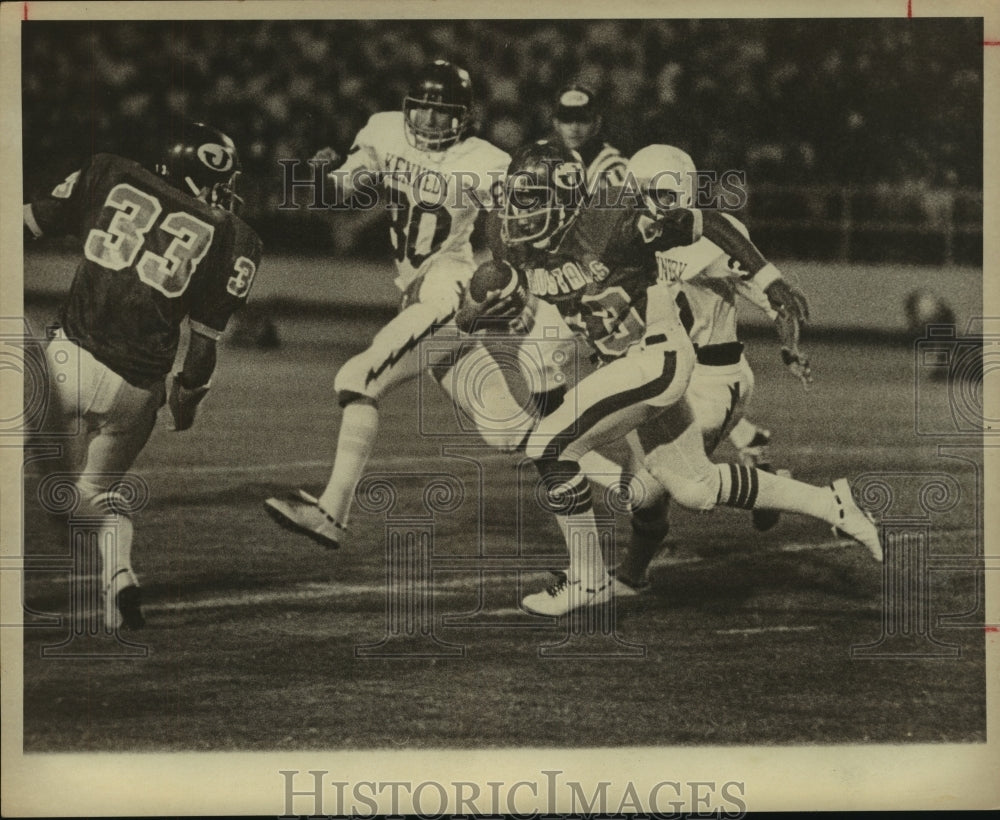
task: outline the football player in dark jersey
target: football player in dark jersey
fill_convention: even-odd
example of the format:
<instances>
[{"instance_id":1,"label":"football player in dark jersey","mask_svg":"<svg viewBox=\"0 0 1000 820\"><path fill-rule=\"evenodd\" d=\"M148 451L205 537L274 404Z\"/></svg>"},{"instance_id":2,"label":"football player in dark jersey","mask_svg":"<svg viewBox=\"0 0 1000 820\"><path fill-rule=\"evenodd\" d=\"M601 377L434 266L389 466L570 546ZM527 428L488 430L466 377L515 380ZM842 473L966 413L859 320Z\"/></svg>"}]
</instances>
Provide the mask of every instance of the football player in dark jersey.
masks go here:
<instances>
[{"instance_id":1,"label":"football player in dark jersey","mask_svg":"<svg viewBox=\"0 0 1000 820\"><path fill-rule=\"evenodd\" d=\"M110 629L143 627L139 585L131 564L132 525L122 480L150 436L159 407L168 403L176 432L191 427L216 365L216 344L231 314L245 303L259 265L262 246L257 234L231 210L237 201L233 186L240 167L236 147L228 135L202 123L187 123L168 134L167 148L152 169L112 153L95 155L47 196L23 206L25 231L36 238L72 234L81 240L82 256L60 313L60 324L46 348L49 400L44 431L61 435L63 466L74 475L79 499L74 513L99 520L106 627ZM183 368L166 383L178 350L181 328L186 321L191 333Z\"/></svg>"},{"instance_id":2,"label":"football player in dark jersey","mask_svg":"<svg viewBox=\"0 0 1000 820\"><path fill-rule=\"evenodd\" d=\"M536 415L544 415L563 400L570 381L574 375L588 366L583 351L553 305L538 299L523 316L521 323L531 328L530 343L519 346L519 364L527 382L534 388L528 403ZM578 82L561 88L555 98L551 123L553 132L543 141L553 142L576 153L584 165L587 189L593 196L604 190L621 187L625 181L626 159L618 149L604 140L602 133L603 118L599 99L593 90Z\"/></svg>"},{"instance_id":3,"label":"football player in dark jersey","mask_svg":"<svg viewBox=\"0 0 1000 820\"><path fill-rule=\"evenodd\" d=\"M542 419L525 441L525 451L534 461L540 474L539 501L557 518L571 555L566 576L546 590L526 597L521 605L531 611L554 616L608 600L616 587L605 569L588 481L578 461L585 453L637 429L649 481L660 483L682 506L710 510L719 504L747 509L772 508L812 515L840 528L881 557L877 528L852 501L846 481L824 489L743 466L711 463L705 454L702 436L684 399L696 357L682 320L676 283L658 276L657 251L692 243L703 235L736 260L767 295L773 308L799 322L808 315L804 298L721 213L690 208L693 179L686 179L673 190L664 186L620 198L615 208L584 206L583 169L574 155L561 147L535 143L517 153L508 168L501 225L491 235L494 258L480 269L489 281L503 283L498 267L517 280L521 288L497 287L480 304L463 307L459 327L474 329L480 317L520 313L523 298L537 298L551 303L605 364L572 388L564 403ZM643 516L659 495L636 485L632 516ZM646 207L645 199L655 196L656 208Z\"/></svg>"}]
</instances>

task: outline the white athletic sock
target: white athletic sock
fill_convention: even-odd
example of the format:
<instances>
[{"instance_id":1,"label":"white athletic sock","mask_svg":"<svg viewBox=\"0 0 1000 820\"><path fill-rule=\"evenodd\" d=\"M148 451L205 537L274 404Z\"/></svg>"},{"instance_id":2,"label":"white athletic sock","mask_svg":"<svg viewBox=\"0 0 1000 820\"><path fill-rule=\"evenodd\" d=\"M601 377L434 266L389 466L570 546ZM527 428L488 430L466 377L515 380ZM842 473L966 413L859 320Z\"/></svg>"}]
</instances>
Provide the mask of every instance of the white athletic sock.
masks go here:
<instances>
[{"instance_id":1,"label":"white athletic sock","mask_svg":"<svg viewBox=\"0 0 1000 820\"><path fill-rule=\"evenodd\" d=\"M344 408L334 465L327 486L318 500L320 507L340 525L346 528L353 501L354 493L373 449L378 429L378 410L373 404L357 401L349 404Z\"/></svg>"},{"instance_id":2,"label":"white athletic sock","mask_svg":"<svg viewBox=\"0 0 1000 820\"><path fill-rule=\"evenodd\" d=\"M556 518L565 538L570 556L570 563L567 576L570 583L581 582L583 589L599 589L609 581L601 547L593 509L587 511L566 516L557 514Z\"/></svg>"},{"instance_id":3,"label":"white athletic sock","mask_svg":"<svg viewBox=\"0 0 1000 820\"><path fill-rule=\"evenodd\" d=\"M126 503L115 491L106 491L83 478L78 485L82 497L87 499L71 517L71 522L84 529L87 542L96 544L101 560L102 590L112 597L125 586L139 585L131 565L131 550L134 531L133 522L125 510Z\"/></svg>"},{"instance_id":4,"label":"white athletic sock","mask_svg":"<svg viewBox=\"0 0 1000 820\"><path fill-rule=\"evenodd\" d=\"M98 542L102 563L102 587L112 599L115 594L123 588L130 585L139 585L131 565L131 547L134 529L131 519L125 515L106 516L98 526Z\"/></svg>"}]
</instances>

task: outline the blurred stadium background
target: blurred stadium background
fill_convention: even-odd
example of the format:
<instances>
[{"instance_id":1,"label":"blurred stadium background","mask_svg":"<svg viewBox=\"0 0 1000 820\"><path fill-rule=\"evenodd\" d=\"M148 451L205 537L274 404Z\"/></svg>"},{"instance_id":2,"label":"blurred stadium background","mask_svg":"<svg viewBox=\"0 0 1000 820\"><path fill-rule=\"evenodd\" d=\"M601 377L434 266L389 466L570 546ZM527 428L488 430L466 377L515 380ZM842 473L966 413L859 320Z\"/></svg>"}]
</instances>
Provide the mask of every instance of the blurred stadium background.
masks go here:
<instances>
[{"instance_id":1,"label":"blurred stadium background","mask_svg":"<svg viewBox=\"0 0 1000 820\"><path fill-rule=\"evenodd\" d=\"M424 21L32 22L23 26L25 195L31 196L73 170L87 154L106 149L146 158L154 153L172 118L203 118L232 134L243 151L248 217L272 251L286 249L385 254L383 231L331 230L330 221L312 213L276 210L282 199L280 159L307 158L325 144L344 152L372 112L398 108L413 70L441 55L466 65L474 77L481 134L508 150L547 133L555 90L575 79L593 86L606 102L605 133L627 153L655 140L687 149L702 169L746 171L751 194L746 217L756 238L771 256L841 261L982 264L982 21L978 19L899 19L543 21Z\"/></svg>"}]
</instances>

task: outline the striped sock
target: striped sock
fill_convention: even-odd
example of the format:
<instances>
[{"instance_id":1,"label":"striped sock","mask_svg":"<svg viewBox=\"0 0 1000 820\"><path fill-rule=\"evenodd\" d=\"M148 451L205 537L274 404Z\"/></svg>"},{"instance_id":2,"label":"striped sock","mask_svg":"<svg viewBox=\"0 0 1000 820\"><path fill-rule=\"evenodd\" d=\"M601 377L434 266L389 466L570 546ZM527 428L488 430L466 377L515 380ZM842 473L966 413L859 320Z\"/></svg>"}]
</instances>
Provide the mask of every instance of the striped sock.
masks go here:
<instances>
[{"instance_id":1,"label":"striped sock","mask_svg":"<svg viewBox=\"0 0 1000 820\"><path fill-rule=\"evenodd\" d=\"M772 509L806 515L836 524L836 510L833 496L827 488L810 485L792 478L734 464L717 464L720 480L718 504L745 509Z\"/></svg>"},{"instance_id":2,"label":"striped sock","mask_svg":"<svg viewBox=\"0 0 1000 820\"><path fill-rule=\"evenodd\" d=\"M115 578L119 586L137 582L131 564L131 550L134 530L132 521L127 512L127 504L114 490L97 493L79 512L80 520L89 520L93 525L92 536L100 551L102 566L102 588L107 588Z\"/></svg>"},{"instance_id":3,"label":"striped sock","mask_svg":"<svg viewBox=\"0 0 1000 820\"><path fill-rule=\"evenodd\" d=\"M759 475L758 470L730 463L723 465L717 465L721 480L717 503L727 506L745 509L753 509L758 500L759 486Z\"/></svg>"}]
</instances>

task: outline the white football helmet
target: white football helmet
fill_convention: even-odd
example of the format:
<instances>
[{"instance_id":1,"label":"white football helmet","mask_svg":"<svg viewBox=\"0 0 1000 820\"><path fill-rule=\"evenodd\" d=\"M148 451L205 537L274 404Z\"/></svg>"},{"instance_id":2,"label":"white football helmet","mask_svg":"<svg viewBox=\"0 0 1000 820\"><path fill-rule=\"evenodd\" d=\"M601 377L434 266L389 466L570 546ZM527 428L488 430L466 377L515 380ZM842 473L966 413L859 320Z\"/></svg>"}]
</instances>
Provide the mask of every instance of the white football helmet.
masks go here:
<instances>
[{"instance_id":1,"label":"white football helmet","mask_svg":"<svg viewBox=\"0 0 1000 820\"><path fill-rule=\"evenodd\" d=\"M641 149L628 161L627 176L634 180L650 213L655 217L675 208L694 208L697 172L693 161L687 153L673 146L661 144L652 144Z\"/></svg>"}]
</instances>

